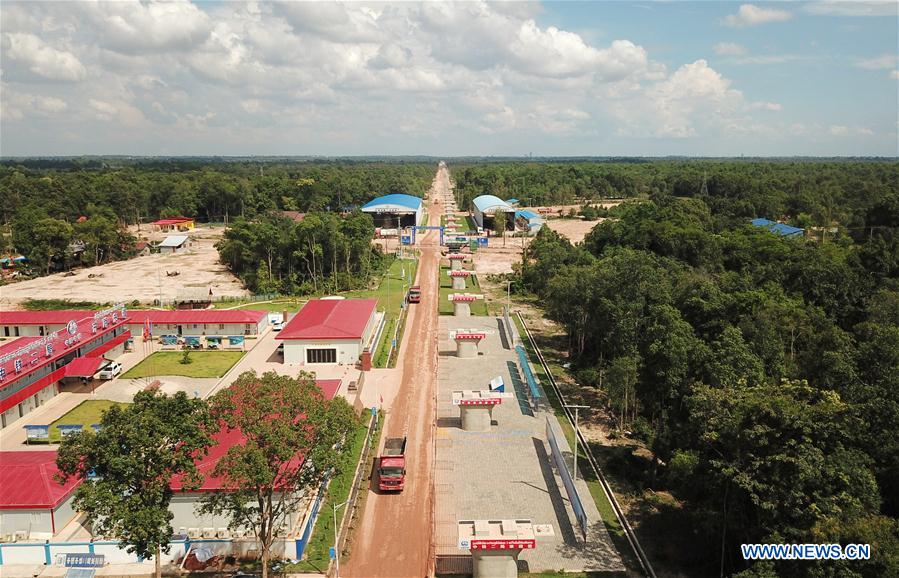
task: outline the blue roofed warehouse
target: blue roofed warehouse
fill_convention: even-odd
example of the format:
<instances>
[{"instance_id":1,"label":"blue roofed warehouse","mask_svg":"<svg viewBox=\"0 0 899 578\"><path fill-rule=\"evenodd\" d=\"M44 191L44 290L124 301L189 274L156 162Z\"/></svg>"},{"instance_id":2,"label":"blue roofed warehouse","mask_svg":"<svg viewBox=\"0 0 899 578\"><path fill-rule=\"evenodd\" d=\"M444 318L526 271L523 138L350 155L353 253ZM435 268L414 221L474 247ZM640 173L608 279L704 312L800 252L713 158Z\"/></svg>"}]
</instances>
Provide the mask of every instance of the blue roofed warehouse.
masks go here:
<instances>
[{"instance_id":1,"label":"blue roofed warehouse","mask_svg":"<svg viewBox=\"0 0 899 578\"><path fill-rule=\"evenodd\" d=\"M361 210L372 215L376 227L391 228L401 228L421 225L423 210L422 199L411 195L395 193L376 198L364 205Z\"/></svg>"},{"instance_id":2,"label":"blue roofed warehouse","mask_svg":"<svg viewBox=\"0 0 899 578\"><path fill-rule=\"evenodd\" d=\"M514 218L515 208L510 205L505 201L493 195L482 195L472 199L473 209L473 217L477 225L482 228L494 229L494 219L497 213L512 213L506 221L507 229L514 230Z\"/></svg>"}]
</instances>

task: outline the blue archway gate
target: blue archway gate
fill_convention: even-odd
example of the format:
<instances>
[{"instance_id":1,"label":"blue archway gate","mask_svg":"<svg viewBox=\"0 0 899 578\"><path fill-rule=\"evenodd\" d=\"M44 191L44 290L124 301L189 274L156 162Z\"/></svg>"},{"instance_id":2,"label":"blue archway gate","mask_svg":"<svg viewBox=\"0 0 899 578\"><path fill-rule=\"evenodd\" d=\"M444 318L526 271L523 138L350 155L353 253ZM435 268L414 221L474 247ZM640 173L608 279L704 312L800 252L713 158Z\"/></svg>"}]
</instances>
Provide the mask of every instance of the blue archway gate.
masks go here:
<instances>
[{"instance_id":1,"label":"blue archway gate","mask_svg":"<svg viewBox=\"0 0 899 578\"><path fill-rule=\"evenodd\" d=\"M413 229L413 244L417 243L416 242L415 235L415 231L423 232L427 230L439 230L440 234L439 244L441 247L444 243L444 234L445 226L419 226Z\"/></svg>"}]
</instances>

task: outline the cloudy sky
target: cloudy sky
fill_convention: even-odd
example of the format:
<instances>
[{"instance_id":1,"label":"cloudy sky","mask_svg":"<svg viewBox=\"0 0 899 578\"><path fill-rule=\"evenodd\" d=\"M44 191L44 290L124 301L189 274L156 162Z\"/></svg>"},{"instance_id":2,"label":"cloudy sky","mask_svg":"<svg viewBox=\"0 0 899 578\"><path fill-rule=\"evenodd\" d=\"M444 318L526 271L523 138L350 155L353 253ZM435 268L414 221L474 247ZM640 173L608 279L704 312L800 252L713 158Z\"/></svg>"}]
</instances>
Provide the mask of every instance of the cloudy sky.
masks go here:
<instances>
[{"instance_id":1,"label":"cloudy sky","mask_svg":"<svg viewBox=\"0 0 899 578\"><path fill-rule=\"evenodd\" d=\"M691 2L315 3L10 2L0 3L0 155L132 154L137 155L367 155L371 154L480 155L897 155L897 89L897 3L845 2L787 3Z\"/></svg>"}]
</instances>

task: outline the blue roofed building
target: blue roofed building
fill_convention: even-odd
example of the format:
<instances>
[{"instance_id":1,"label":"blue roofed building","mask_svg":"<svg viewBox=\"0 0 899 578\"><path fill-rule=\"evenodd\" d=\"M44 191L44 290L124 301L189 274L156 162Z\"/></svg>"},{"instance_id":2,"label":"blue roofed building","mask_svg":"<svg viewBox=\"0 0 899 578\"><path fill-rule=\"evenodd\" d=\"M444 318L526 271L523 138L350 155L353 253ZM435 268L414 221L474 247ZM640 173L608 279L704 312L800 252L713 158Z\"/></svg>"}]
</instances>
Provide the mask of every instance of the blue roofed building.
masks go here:
<instances>
[{"instance_id":1,"label":"blue roofed building","mask_svg":"<svg viewBox=\"0 0 899 578\"><path fill-rule=\"evenodd\" d=\"M793 237L800 237L804 235L804 229L795 227L763 218L756 218L751 221L751 224L757 227L765 228L774 233L782 236Z\"/></svg>"},{"instance_id":2,"label":"blue roofed building","mask_svg":"<svg viewBox=\"0 0 899 578\"><path fill-rule=\"evenodd\" d=\"M401 228L421 225L423 216L423 204L421 198L404 194L394 193L373 199L362 207L361 211L372 214L376 227L391 228Z\"/></svg>"},{"instance_id":3,"label":"blue roofed building","mask_svg":"<svg viewBox=\"0 0 899 578\"><path fill-rule=\"evenodd\" d=\"M490 229L494 229L494 219L498 213L515 213L515 209L505 201L493 195L482 195L472 199L473 209L473 217L478 227ZM506 220L508 230L514 230L514 218Z\"/></svg>"}]
</instances>

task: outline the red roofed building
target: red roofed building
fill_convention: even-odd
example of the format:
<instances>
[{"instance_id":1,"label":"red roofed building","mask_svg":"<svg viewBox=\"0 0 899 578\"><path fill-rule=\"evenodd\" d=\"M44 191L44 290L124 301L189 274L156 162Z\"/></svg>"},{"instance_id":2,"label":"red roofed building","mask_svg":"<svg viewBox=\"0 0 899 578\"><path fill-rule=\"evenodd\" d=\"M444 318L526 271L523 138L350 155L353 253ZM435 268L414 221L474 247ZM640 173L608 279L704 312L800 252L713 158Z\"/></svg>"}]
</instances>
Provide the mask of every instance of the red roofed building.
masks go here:
<instances>
[{"instance_id":1,"label":"red roofed building","mask_svg":"<svg viewBox=\"0 0 899 578\"><path fill-rule=\"evenodd\" d=\"M265 311L238 310L130 310L128 314L128 325L133 335L141 335L147 320L153 325L153 336L166 335L257 335L263 331L269 322ZM56 311L18 311L0 312L0 335L8 337L17 336L42 336L65 327L70 320L92 315L93 311L83 310L60 310Z\"/></svg>"},{"instance_id":2,"label":"red roofed building","mask_svg":"<svg viewBox=\"0 0 899 578\"><path fill-rule=\"evenodd\" d=\"M195 222L193 218L190 218L181 216L162 219L152 222L151 225L162 231L184 231L193 230L195 227Z\"/></svg>"},{"instance_id":3,"label":"red roofed building","mask_svg":"<svg viewBox=\"0 0 899 578\"><path fill-rule=\"evenodd\" d=\"M31 317L35 324L20 326L34 329L34 334L14 340L0 347L0 428L4 428L46 402L59 392L60 381L67 376L67 366L77 358L98 358L102 356L113 359L124 351L124 344L131 336L128 326L128 314L122 305L102 311L13 312L27 318L38 313L53 313L38 321ZM0 313L0 324L7 323L10 313ZM81 374L89 362L81 361L78 369Z\"/></svg>"},{"instance_id":4,"label":"red roofed building","mask_svg":"<svg viewBox=\"0 0 899 578\"><path fill-rule=\"evenodd\" d=\"M0 452L0 533L13 536L24 531L26 538L46 539L53 536L74 518L76 514L72 507L73 495L81 480L71 478L63 485L54 478L58 472L55 462L57 451L16 451L12 452Z\"/></svg>"},{"instance_id":5,"label":"red roofed building","mask_svg":"<svg viewBox=\"0 0 899 578\"><path fill-rule=\"evenodd\" d=\"M371 299L365 300L321 299L309 301L287 324L275 339L284 340L284 362L290 364L334 364L353 365L358 361L363 350L371 345L377 332L378 318L376 311L377 300Z\"/></svg>"},{"instance_id":6,"label":"red roofed building","mask_svg":"<svg viewBox=\"0 0 899 578\"><path fill-rule=\"evenodd\" d=\"M229 518L207 514L198 514L196 508L204 493L222 491L224 479L211 475L215 468L231 447L245 443L245 438L241 431L221 429L213 437L214 442L206 455L195 462L198 471L202 477L202 482L198 488L185 491L182 478L178 475L171 481L171 487L175 492L170 504L170 509L173 514L172 526L177 534L186 534L192 537L222 537L226 535ZM325 398L329 400L333 399L342 382L339 378L328 380L316 380L316 384L322 391ZM293 532L301 520L297 515L287 516L288 531ZM297 456L290 463L292 467L301 466L304 460L303 456Z\"/></svg>"}]
</instances>

